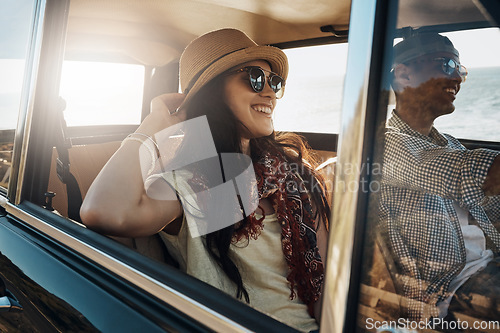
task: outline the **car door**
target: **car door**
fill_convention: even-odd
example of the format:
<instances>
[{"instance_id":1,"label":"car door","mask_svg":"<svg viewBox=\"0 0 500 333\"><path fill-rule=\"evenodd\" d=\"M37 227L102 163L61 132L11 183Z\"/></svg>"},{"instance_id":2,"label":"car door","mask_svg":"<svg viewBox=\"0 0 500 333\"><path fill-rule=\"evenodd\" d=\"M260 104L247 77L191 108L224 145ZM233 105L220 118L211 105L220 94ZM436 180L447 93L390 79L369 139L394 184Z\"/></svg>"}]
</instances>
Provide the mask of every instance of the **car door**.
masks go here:
<instances>
[{"instance_id":1,"label":"car door","mask_svg":"<svg viewBox=\"0 0 500 333\"><path fill-rule=\"evenodd\" d=\"M59 165L62 173L75 171L78 164L67 165L57 150L92 143L120 140L133 130L148 109L149 101L145 96L141 105L134 107L141 112L139 116L122 124L67 126L61 114L65 108L61 93L65 60L88 60L94 50L90 47L84 55L75 53L73 37L87 37L80 35L67 35L68 25L79 26L79 16L68 19L72 7L82 5L82 1L36 0L2 2L3 28L5 50L20 48L17 54L0 57L2 69L8 68L14 72L16 80L11 82L10 76L3 77L1 94L8 93L9 104L0 110L6 128L0 128L2 141L0 241L1 276L6 288L0 295L0 300L8 301L8 311L0 313L0 329L8 331L40 332L63 331L146 332L167 331L221 331L294 332L292 328L179 271L170 265L139 253L109 237L97 234L53 207L62 193L51 191L51 176L58 177L50 171ZM335 149L335 133L321 130L319 134L308 134L315 148L332 153ZM143 81L144 94L150 98L154 91L148 78ZM126 63L130 62L113 50L107 54ZM145 66L141 72L146 79L152 72L152 68ZM177 80L169 80L165 89L175 89ZM166 70L170 78L177 69L174 65ZM117 41L123 41L119 28ZM147 26L147 31L154 31L155 26ZM64 185L60 191L71 191ZM85 29L96 30L92 24ZM311 132L300 128L294 131ZM102 22L98 14L95 22ZM328 35L328 42L336 38ZM345 42L345 34L340 39Z\"/></svg>"},{"instance_id":2,"label":"car door","mask_svg":"<svg viewBox=\"0 0 500 333\"><path fill-rule=\"evenodd\" d=\"M59 86L69 1L8 1L2 3L2 56L0 60L3 71L8 69L13 75L2 75L2 175L0 227L1 278L5 285L0 297L4 305L0 314L0 330L5 331L38 332L83 331L133 332L142 331L212 331L216 329L239 331L245 331L247 326L255 330L271 327L287 330L285 326L250 309L226 304L223 295L208 308L204 300L213 292L199 282L181 275L174 269L163 266L121 245L47 209L51 207L46 193L53 143L57 141L61 128L58 116ZM239 313L249 313L245 319L234 321ZM265 325L259 316L264 317Z\"/></svg>"},{"instance_id":3,"label":"car door","mask_svg":"<svg viewBox=\"0 0 500 333\"><path fill-rule=\"evenodd\" d=\"M21 231L7 211L9 203L7 192L15 197L15 184L18 174L15 170L20 163L13 158L15 148L18 158L23 138L15 140L18 119L20 128L25 126L25 118L28 106L28 95L32 87L40 43L34 36L40 31L43 21L40 16L43 11L43 5L36 1L7 1L2 3L2 55L0 60L3 74L1 87L2 105L0 113L2 118L1 139L2 148L1 155L1 193L0 255L1 267L0 275L2 307L0 321L1 331L21 331L46 332L57 331L57 327L65 327L69 329L87 331L92 330L92 325L85 321L79 320L80 313L61 299L53 295L29 278L27 271L37 271L36 265L43 263L37 260L37 253L32 249L37 245L37 241L29 241L26 237L31 232ZM55 317L51 320L46 315L47 307L52 307L51 311L60 312L60 320ZM37 267L42 271L50 270L50 260L46 260L47 267Z\"/></svg>"}]
</instances>

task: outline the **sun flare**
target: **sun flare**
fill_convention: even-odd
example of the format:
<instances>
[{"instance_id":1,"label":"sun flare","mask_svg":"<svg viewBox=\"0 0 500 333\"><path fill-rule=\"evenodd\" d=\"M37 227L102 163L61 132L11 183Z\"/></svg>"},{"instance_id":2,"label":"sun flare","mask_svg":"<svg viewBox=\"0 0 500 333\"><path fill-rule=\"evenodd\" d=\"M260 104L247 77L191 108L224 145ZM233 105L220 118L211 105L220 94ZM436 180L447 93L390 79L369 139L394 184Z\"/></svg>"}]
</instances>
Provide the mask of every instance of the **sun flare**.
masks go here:
<instances>
[{"instance_id":1,"label":"sun flare","mask_svg":"<svg viewBox=\"0 0 500 333\"><path fill-rule=\"evenodd\" d=\"M66 101L67 105L64 115L68 126L102 125L111 124L139 124L141 115L144 78L144 67L139 65L72 61L64 61L62 72L60 94Z\"/></svg>"}]
</instances>

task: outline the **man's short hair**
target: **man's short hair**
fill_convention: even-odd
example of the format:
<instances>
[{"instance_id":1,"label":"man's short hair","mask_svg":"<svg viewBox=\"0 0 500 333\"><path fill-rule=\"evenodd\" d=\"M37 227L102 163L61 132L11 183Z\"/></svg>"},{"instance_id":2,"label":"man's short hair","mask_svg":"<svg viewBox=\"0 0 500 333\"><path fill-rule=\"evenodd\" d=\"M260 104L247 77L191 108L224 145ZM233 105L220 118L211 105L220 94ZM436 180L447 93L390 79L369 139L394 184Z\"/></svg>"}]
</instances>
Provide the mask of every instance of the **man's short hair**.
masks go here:
<instances>
[{"instance_id":1,"label":"man's short hair","mask_svg":"<svg viewBox=\"0 0 500 333\"><path fill-rule=\"evenodd\" d=\"M399 64L403 64L418 57L428 54L439 52L449 52L459 57L459 52L454 47L452 43L448 38L437 33L431 32L433 33L418 33L406 38L394 46L393 51L394 55L393 62L393 68Z\"/></svg>"}]
</instances>

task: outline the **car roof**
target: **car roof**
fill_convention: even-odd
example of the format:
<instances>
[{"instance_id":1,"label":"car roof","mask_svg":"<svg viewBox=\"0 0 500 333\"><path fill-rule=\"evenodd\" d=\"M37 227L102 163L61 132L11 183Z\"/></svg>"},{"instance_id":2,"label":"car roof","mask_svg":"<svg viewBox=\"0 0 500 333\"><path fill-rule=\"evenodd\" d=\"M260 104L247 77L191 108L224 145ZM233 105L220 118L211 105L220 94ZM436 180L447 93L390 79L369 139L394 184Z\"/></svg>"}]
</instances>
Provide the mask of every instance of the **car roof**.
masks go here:
<instances>
[{"instance_id":1,"label":"car roof","mask_svg":"<svg viewBox=\"0 0 500 333\"><path fill-rule=\"evenodd\" d=\"M88 51L122 53L141 63L149 65L163 65L179 57L185 46L194 38L206 32L225 27L234 27L244 31L259 44L274 44L305 39L332 36L320 30L321 26L332 25L341 30L347 30L349 20L350 0L326 1L322 0L302 1L274 0L235 1L229 0L173 0L157 1L151 0L141 1L107 0L103 1L73 0L70 7L68 27L67 50L71 52L85 45Z\"/></svg>"},{"instance_id":2,"label":"car roof","mask_svg":"<svg viewBox=\"0 0 500 333\"><path fill-rule=\"evenodd\" d=\"M234 27L244 31L259 44L278 44L315 39L328 38L328 43L334 42L332 32L325 30L348 31L351 0L314 0L300 1L278 0L246 0L242 1L222 0L72 0L70 6L66 50L67 58L74 59L81 58L106 60L106 58L153 66L162 66L177 60L185 46L194 38L209 31L225 27ZM440 1L405 0L400 11L398 29L408 24L415 27L480 21L486 20L470 0ZM338 42L346 42L345 34Z\"/></svg>"}]
</instances>

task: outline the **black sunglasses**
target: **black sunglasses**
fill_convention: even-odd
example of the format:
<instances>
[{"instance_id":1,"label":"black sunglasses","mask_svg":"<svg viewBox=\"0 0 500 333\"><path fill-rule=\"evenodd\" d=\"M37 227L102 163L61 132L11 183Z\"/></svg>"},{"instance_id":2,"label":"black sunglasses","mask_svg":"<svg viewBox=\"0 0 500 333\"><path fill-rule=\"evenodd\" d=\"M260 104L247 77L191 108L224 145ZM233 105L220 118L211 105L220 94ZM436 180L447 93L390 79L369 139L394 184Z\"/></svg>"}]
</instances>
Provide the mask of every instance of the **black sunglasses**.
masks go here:
<instances>
[{"instance_id":1,"label":"black sunglasses","mask_svg":"<svg viewBox=\"0 0 500 333\"><path fill-rule=\"evenodd\" d=\"M266 82L266 78L269 85L276 95L277 100L282 97L284 93L285 80L280 76L273 72L269 71L257 66L248 66L243 68L233 71L227 74L243 72L247 72L249 76L248 75L250 85L254 91L258 93L263 91ZM265 72L269 72L269 76L267 78Z\"/></svg>"},{"instance_id":2,"label":"black sunglasses","mask_svg":"<svg viewBox=\"0 0 500 333\"><path fill-rule=\"evenodd\" d=\"M449 76L453 75L454 72L457 71L463 83L466 79L468 74L466 67L462 65L454 60L450 58L444 57L438 57L440 58L435 58L432 60L441 62L441 68L443 72Z\"/></svg>"}]
</instances>

